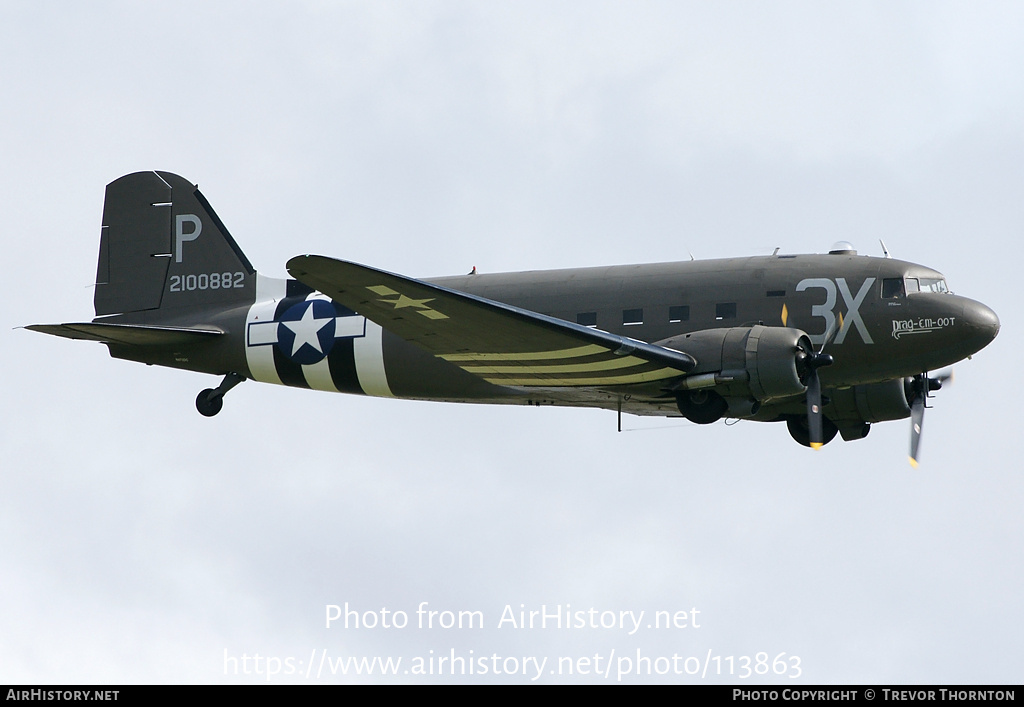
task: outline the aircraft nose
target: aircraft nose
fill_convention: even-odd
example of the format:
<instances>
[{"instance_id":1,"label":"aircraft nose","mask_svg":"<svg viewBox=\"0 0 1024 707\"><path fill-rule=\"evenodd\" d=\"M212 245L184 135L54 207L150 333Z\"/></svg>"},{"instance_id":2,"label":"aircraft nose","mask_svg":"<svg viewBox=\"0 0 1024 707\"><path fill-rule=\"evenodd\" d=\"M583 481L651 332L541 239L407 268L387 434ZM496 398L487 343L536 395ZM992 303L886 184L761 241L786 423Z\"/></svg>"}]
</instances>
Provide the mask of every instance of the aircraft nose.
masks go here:
<instances>
[{"instance_id":1,"label":"aircraft nose","mask_svg":"<svg viewBox=\"0 0 1024 707\"><path fill-rule=\"evenodd\" d=\"M978 351L986 346L995 338L999 331L1000 325L998 317L992 309L979 302L971 300L965 300L963 310L964 320L971 332L970 338L975 346L974 351Z\"/></svg>"}]
</instances>

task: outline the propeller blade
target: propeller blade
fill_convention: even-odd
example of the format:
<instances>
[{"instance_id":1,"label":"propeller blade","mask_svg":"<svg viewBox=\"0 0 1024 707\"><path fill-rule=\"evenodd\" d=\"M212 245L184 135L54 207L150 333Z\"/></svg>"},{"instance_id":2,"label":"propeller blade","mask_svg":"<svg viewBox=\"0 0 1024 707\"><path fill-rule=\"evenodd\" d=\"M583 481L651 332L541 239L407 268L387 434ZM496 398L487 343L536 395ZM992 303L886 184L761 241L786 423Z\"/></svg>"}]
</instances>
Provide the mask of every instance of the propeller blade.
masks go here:
<instances>
[{"instance_id":1,"label":"propeller blade","mask_svg":"<svg viewBox=\"0 0 1024 707\"><path fill-rule=\"evenodd\" d=\"M818 355L823 352L825 347L831 343L843 328L845 323L842 313L839 313L838 318L833 320L832 324L826 331L824 339L822 344L818 351Z\"/></svg>"},{"instance_id":2,"label":"propeller blade","mask_svg":"<svg viewBox=\"0 0 1024 707\"><path fill-rule=\"evenodd\" d=\"M816 450L824 445L822 413L822 396L820 379L818 373L819 368L831 365L834 361L832 356L821 351L834 337L838 330L834 325L826 333L824 342L818 352L814 352L809 345L802 345L798 347L798 354L797 363L801 381L806 387L807 425L809 445ZM842 320L840 316L839 329L842 325Z\"/></svg>"},{"instance_id":3,"label":"propeller blade","mask_svg":"<svg viewBox=\"0 0 1024 707\"><path fill-rule=\"evenodd\" d=\"M816 369L813 369L807 385L806 395L807 405L809 440L810 446L816 450L823 446L821 385Z\"/></svg>"},{"instance_id":4,"label":"propeller blade","mask_svg":"<svg viewBox=\"0 0 1024 707\"><path fill-rule=\"evenodd\" d=\"M925 406L925 395L919 395L913 400L911 414L912 425L911 430L909 463L915 468L918 468L918 460L921 437L923 426L923 421Z\"/></svg>"},{"instance_id":5,"label":"propeller blade","mask_svg":"<svg viewBox=\"0 0 1024 707\"><path fill-rule=\"evenodd\" d=\"M927 372L916 375L910 380L909 395L911 407L911 430L909 462L916 469L918 465L920 445L923 428L924 412L927 406L927 400L931 392L941 389L944 382L952 380L953 376L952 370L938 373L935 377L929 377Z\"/></svg>"}]
</instances>

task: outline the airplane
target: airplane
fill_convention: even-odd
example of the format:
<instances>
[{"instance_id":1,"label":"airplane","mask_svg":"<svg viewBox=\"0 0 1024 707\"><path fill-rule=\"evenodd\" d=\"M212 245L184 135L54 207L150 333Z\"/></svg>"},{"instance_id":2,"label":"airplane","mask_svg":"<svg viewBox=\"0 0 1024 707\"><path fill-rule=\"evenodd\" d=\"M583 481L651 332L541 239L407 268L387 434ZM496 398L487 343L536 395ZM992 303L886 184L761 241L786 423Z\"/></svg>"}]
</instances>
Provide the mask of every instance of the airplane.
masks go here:
<instances>
[{"instance_id":1,"label":"airplane","mask_svg":"<svg viewBox=\"0 0 1024 707\"><path fill-rule=\"evenodd\" d=\"M826 254L765 256L493 274L417 279L321 255L300 255L287 261L288 280L265 277L255 270L197 186L174 173L147 171L125 175L106 186L92 322L27 326L46 334L105 343L112 357L222 376L222 383L199 393L195 406L204 417L220 413L226 393L245 380L364 395L449 402L599 407L623 414L680 417L702 426L726 418L786 424L793 439L816 449L839 435L847 441L865 438L874 422L912 418L910 461L916 467L927 399L949 376L928 374L972 356L996 338L1001 323L985 304L953 294L939 271L888 257L864 257L843 241Z\"/></svg>"}]
</instances>

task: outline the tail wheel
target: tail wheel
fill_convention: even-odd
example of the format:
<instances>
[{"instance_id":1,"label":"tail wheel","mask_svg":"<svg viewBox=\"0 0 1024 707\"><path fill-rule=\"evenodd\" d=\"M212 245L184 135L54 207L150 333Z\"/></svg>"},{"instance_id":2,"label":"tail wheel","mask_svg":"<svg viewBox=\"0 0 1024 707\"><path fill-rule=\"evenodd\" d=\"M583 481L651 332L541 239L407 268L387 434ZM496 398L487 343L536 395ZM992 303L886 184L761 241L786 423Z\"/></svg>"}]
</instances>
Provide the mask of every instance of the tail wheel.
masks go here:
<instances>
[{"instance_id":1,"label":"tail wheel","mask_svg":"<svg viewBox=\"0 0 1024 707\"><path fill-rule=\"evenodd\" d=\"M787 423L789 431L793 439L800 444L807 447L811 447L811 438L808 420L808 417L800 415L795 415L787 418ZM821 415L822 436L822 440L821 444L826 444L832 440L838 432L838 427L827 417Z\"/></svg>"},{"instance_id":2,"label":"tail wheel","mask_svg":"<svg viewBox=\"0 0 1024 707\"><path fill-rule=\"evenodd\" d=\"M224 395L240 383L246 380L245 376L233 372L225 375L224 379L218 387L214 389L205 389L200 392L196 399L196 407L200 414L206 417L212 417L218 414L222 409Z\"/></svg>"},{"instance_id":3,"label":"tail wheel","mask_svg":"<svg viewBox=\"0 0 1024 707\"><path fill-rule=\"evenodd\" d=\"M205 389L199 393L196 399L196 407L200 414L206 417L212 417L219 413L223 406L223 394L214 389Z\"/></svg>"}]
</instances>

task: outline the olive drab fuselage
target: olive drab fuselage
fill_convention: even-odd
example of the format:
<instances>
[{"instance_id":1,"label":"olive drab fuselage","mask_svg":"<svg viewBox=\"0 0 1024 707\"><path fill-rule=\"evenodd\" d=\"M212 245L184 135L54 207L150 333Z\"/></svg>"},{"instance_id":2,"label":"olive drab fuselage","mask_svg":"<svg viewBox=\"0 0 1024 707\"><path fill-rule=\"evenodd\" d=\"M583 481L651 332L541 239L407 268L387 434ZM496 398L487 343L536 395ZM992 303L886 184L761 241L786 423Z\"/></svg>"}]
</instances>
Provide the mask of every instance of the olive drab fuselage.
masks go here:
<instances>
[{"instance_id":1,"label":"olive drab fuselage","mask_svg":"<svg viewBox=\"0 0 1024 707\"><path fill-rule=\"evenodd\" d=\"M735 417L763 421L787 421L798 441L811 377L820 376L825 423L848 439L864 437L871 422L911 416L915 376L956 363L986 346L999 331L998 317L984 304L951 293L943 275L930 268L890 258L861 256L846 248L822 255L782 255L526 272L415 279L315 255L289 260L291 279L271 279L256 272L203 196L189 181L165 172L143 172L121 178L107 187L95 299L97 318L90 323L34 326L40 332L104 342L114 357L226 376L220 387L203 393L197 403L204 414L215 414L227 389L247 379L299 387L386 397L464 402L602 407L632 414L699 417L699 407L712 399L714 418Z\"/></svg>"}]
</instances>

